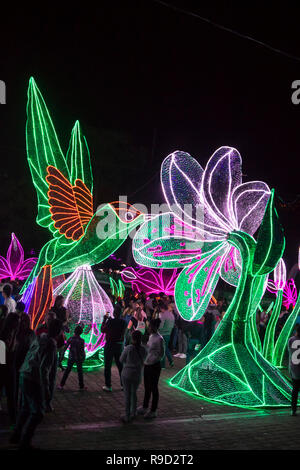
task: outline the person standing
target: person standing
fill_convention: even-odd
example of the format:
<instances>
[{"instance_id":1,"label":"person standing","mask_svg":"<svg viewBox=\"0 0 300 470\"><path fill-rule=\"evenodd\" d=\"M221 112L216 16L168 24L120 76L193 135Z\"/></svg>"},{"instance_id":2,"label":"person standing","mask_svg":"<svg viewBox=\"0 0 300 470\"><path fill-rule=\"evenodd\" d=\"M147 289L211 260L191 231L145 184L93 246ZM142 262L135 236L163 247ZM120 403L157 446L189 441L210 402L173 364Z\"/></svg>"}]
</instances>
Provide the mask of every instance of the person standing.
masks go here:
<instances>
[{"instance_id":1,"label":"person standing","mask_svg":"<svg viewBox=\"0 0 300 470\"><path fill-rule=\"evenodd\" d=\"M30 348L32 342L35 340L36 336L34 332L30 327L30 318L28 314L24 313L19 313L17 309L19 317L19 324L16 336L16 342L14 371L15 375L16 397L16 402L18 406L19 400L19 371L21 367ZM18 304L23 303L18 301L17 306L18 310Z\"/></svg>"},{"instance_id":2,"label":"person standing","mask_svg":"<svg viewBox=\"0 0 300 470\"><path fill-rule=\"evenodd\" d=\"M67 323L67 310L64 306L64 298L62 295L58 295L55 300L54 305L51 307L51 311L55 312L56 315L56 319L60 320L62 324L63 329L66 327Z\"/></svg>"},{"instance_id":3,"label":"person standing","mask_svg":"<svg viewBox=\"0 0 300 470\"><path fill-rule=\"evenodd\" d=\"M218 313L218 312L217 308L213 305L210 304L207 309L204 315L204 346L208 343L212 336L214 332L215 328L215 324Z\"/></svg>"},{"instance_id":4,"label":"person standing","mask_svg":"<svg viewBox=\"0 0 300 470\"><path fill-rule=\"evenodd\" d=\"M16 394L15 365L16 343L16 339L19 322L18 313L12 312L7 315L0 337L0 340L5 343L6 357L6 364L0 364L0 392L5 388L7 400L7 405L11 426L15 425L16 417Z\"/></svg>"},{"instance_id":5,"label":"person standing","mask_svg":"<svg viewBox=\"0 0 300 470\"><path fill-rule=\"evenodd\" d=\"M36 428L43 418L45 411L52 411L51 401L55 378L57 365L57 355L56 338L59 334L61 330L61 322L56 319L49 323L48 334L43 334L32 342L23 364L20 369L21 406L18 414L16 427L10 439L10 444L19 444L20 449L28 449L32 448L31 442Z\"/></svg>"},{"instance_id":6,"label":"person standing","mask_svg":"<svg viewBox=\"0 0 300 470\"><path fill-rule=\"evenodd\" d=\"M68 314L67 310L64 306L64 298L62 295L58 295L55 300L53 307L51 307L51 311L55 313L57 319L61 322L62 328L60 336L57 340L58 360L58 367L64 372L64 368L62 362L64 357L65 347L65 338L64 331L69 332L68 325Z\"/></svg>"},{"instance_id":7,"label":"person standing","mask_svg":"<svg viewBox=\"0 0 300 470\"><path fill-rule=\"evenodd\" d=\"M162 368L165 368L165 356L167 356L170 367L174 366L172 355L169 348L169 344L172 331L175 323L175 319L172 311L168 309L165 303L161 299L158 303L159 311L160 309L159 318L161 321L159 329L159 333L162 337L165 343L165 354L162 360Z\"/></svg>"},{"instance_id":8,"label":"person standing","mask_svg":"<svg viewBox=\"0 0 300 470\"><path fill-rule=\"evenodd\" d=\"M145 332L146 323L145 322L147 318L143 313L142 307L138 306L137 307L135 311L128 324L127 329L131 332L135 330L139 330L140 331L143 336Z\"/></svg>"},{"instance_id":9,"label":"person standing","mask_svg":"<svg viewBox=\"0 0 300 470\"><path fill-rule=\"evenodd\" d=\"M190 324L186 327L186 333L188 341L187 345L186 364L188 364L197 354L203 345L204 327L202 323L196 320L188 323Z\"/></svg>"},{"instance_id":10,"label":"person standing","mask_svg":"<svg viewBox=\"0 0 300 470\"><path fill-rule=\"evenodd\" d=\"M179 314L178 317L177 323L178 331L178 353L173 356L176 357L183 359L186 359L187 347L188 341L187 337L186 332L189 326L189 322L185 321Z\"/></svg>"},{"instance_id":11,"label":"person standing","mask_svg":"<svg viewBox=\"0 0 300 470\"><path fill-rule=\"evenodd\" d=\"M20 319L21 317L25 312L26 316L27 314L25 311L25 307L26 307L24 303L22 301L18 301L16 304L16 310L15 308L16 313L19 315Z\"/></svg>"},{"instance_id":12,"label":"person standing","mask_svg":"<svg viewBox=\"0 0 300 470\"><path fill-rule=\"evenodd\" d=\"M105 385L103 386L103 390L108 392L112 392L111 381L111 371L112 363L113 359L114 359L118 369L122 388L122 378L121 380L122 365L120 361L120 357L122 352L125 332L127 327L126 323L121 317L121 309L114 307L113 317L115 318L111 318L107 313L104 317L103 322L101 326L101 332L106 334L106 342L104 348L104 367Z\"/></svg>"},{"instance_id":13,"label":"person standing","mask_svg":"<svg viewBox=\"0 0 300 470\"><path fill-rule=\"evenodd\" d=\"M143 405L137 409L137 413L144 416L145 420L157 417L157 410L159 398L159 393L158 384L161 371L161 361L165 354L165 344L164 340L158 331L161 321L160 319L151 319L149 326L149 330L150 336L147 345L147 355L144 364L144 386L145 390L144 395ZM148 410L150 399L152 394L151 410Z\"/></svg>"},{"instance_id":14,"label":"person standing","mask_svg":"<svg viewBox=\"0 0 300 470\"><path fill-rule=\"evenodd\" d=\"M84 339L80 337L83 332L83 328L79 325L74 329L74 336L70 337L67 342L65 346L65 352L69 347L69 355L67 367L63 375L62 379L58 388L62 390L70 373L74 364L76 364L78 376L79 386L79 390L85 390L83 378L83 371L82 366L85 359L85 349L84 351L85 344Z\"/></svg>"},{"instance_id":15,"label":"person standing","mask_svg":"<svg viewBox=\"0 0 300 470\"><path fill-rule=\"evenodd\" d=\"M8 314L8 310L6 305L2 304L0 306L0 334L4 327L5 322Z\"/></svg>"},{"instance_id":16,"label":"person standing","mask_svg":"<svg viewBox=\"0 0 300 470\"><path fill-rule=\"evenodd\" d=\"M125 416L120 417L124 423L128 423L130 421L136 416L137 402L137 390L140 384L144 362L146 355L146 351L145 347L141 345L142 335L139 330L132 331L131 344L126 346L121 355L120 361L123 365L122 372L121 374L125 397Z\"/></svg>"},{"instance_id":17,"label":"person standing","mask_svg":"<svg viewBox=\"0 0 300 470\"><path fill-rule=\"evenodd\" d=\"M4 306L5 304L8 310L8 314L16 311L16 302L12 297L12 286L9 284L5 284L3 287L2 294L4 298Z\"/></svg>"},{"instance_id":18,"label":"person standing","mask_svg":"<svg viewBox=\"0 0 300 470\"><path fill-rule=\"evenodd\" d=\"M128 306L123 310L122 317L126 323L126 325L128 325L130 321L132 316L134 313L134 309L132 307Z\"/></svg>"},{"instance_id":19,"label":"person standing","mask_svg":"<svg viewBox=\"0 0 300 470\"><path fill-rule=\"evenodd\" d=\"M145 304L145 308L148 320L149 319L153 316L152 315L154 310L153 302L153 298L156 296L154 294L150 294L149 298L146 300Z\"/></svg>"},{"instance_id":20,"label":"person standing","mask_svg":"<svg viewBox=\"0 0 300 470\"><path fill-rule=\"evenodd\" d=\"M290 338L288 343L289 359L289 370L292 381L293 386L292 393L292 416L297 416L297 407L298 395L300 388L300 325L296 325L296 334Z\"/></svg>"}]
</instances>

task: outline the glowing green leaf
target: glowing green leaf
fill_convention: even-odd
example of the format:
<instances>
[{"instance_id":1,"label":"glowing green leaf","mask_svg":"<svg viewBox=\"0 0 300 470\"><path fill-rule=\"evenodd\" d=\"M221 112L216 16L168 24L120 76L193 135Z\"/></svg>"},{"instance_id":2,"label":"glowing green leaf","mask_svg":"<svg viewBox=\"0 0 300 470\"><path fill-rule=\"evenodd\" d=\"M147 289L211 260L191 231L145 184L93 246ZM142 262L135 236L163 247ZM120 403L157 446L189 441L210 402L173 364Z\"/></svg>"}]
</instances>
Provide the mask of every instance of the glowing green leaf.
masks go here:
<instances>
[{"instance_id":1,"label":"glowing green leaf","mask_svg":"<svg viewBox=\"0 0 300 470\"><path fill-rule=\"evenodd\" d=\"M254 255L252 273L256 275L262 275L273 271L279 260L282 256L285 246L285 240L283 230L276 210L274 206L274 190L272 190L265 212L263 220L259 230L256 249Z\"/></svg>"}]
</instances>

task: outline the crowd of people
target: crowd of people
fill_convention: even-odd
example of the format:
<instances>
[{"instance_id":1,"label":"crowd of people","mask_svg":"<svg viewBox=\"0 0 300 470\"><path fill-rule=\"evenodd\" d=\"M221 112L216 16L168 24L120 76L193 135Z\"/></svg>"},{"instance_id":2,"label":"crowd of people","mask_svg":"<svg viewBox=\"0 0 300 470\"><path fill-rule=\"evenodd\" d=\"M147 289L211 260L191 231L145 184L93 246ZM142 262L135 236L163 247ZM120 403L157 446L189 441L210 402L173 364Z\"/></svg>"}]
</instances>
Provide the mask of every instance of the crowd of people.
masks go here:
<instances>
[{"instance_id":1,"label":"crowd of people","mask_svg":"<svg viewBox=\"0 0 300 470\"><path fill-rule=\"evenodd\" d=\"M123 423L130 423L137 415L141 415L146 419L154 419L157 415L159 400L159 381L162 369L174 367L174 357L184 360L182 366L189 363L208 342L225 314L228 303L223 299L209 305L201 321L187 322L179 315L173 297L162 294L147 296L143 293L123 299L115 299L113 316L106 313L101 326L101 333L105 333L104 360L104 381L103 390L108 393L112 391L111 370L114 361L118 369L121 387L124 392L125 412L121 417ZM83 367L85 359L85 343L82 337L83 330L81 325L77 325L73 335L68 335L70 318L62 296L57 296L54 303L45 316L44 320L34 332L31 328L30 317L25 311L25 304L12 298L12 287L8 283L2 288L3 303L0 307L0 340L4 342L6 347L6 364L0 364L0 399L5 394L12 433L10 442L24 448L31 448L31 442L37 425L42 421L44 414L53 411L52 402L56 384L56 374L58 366L63 372L57 388L63 390L72 368L76 365L78 377L79 390L85 391ZM270 315L264 311L257 317L258 328L261 338ZM137 390L143 381L144 395L143 401L139 407L137 403ZM278 323L282 326L286 316L283 310ZM67 365L64 369L63 360L68 349ZM300 389L300 375L296 385ZM295 404L295 392L293 398Z\"/></svg>"}]
</instances>

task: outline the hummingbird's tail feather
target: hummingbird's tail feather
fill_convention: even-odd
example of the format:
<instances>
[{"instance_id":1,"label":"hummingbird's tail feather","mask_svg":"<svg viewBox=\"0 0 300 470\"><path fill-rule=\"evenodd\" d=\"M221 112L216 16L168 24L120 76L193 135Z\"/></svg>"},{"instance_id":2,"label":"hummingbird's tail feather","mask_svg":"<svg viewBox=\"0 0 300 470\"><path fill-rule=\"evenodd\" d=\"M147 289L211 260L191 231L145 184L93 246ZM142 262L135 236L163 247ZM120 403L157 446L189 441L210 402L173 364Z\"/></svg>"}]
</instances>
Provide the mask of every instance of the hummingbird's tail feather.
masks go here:
<instances>
[{"instance_id":1,"label":"hummingbird's tail feather","mask_svg":"<svg viewBox=\"0 0 300 470\"><path fill-rule=\"evenodd\" d=\"M31 329L36 330L38 326L44 319L45 315L50 307L52 302L53 291L52 282L52 265L45 265L41 270L38 276L35 281L28 312L30 316L31 322Z\"/></svg>"}]
</instances>

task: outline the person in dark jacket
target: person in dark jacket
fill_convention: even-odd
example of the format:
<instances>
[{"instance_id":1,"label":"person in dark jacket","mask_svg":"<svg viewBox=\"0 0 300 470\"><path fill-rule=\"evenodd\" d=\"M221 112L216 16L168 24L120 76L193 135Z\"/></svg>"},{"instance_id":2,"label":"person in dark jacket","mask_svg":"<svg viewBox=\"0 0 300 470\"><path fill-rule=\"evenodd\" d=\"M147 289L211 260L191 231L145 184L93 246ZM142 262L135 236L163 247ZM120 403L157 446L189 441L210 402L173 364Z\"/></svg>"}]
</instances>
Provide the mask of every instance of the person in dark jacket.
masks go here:
<instances>
[{"instance_id":1,"label":"person in dark jacket","mask_svg":"<svg viewBox=\"0 0 300 470\"><path fill-rule=\"evenodd\" d=\"M114 318L111 318L107 313L104 317L103 322L101 328L101 332L106 334L106 342L104 348L104 368L105 384L103 387L103 391L112 391L111 382L111 368L113 359L114 359L119 371L121 386L122 387L121 375L122 369L122 363L120 362L120 358L123 348L124 337L127 326L126 322L121 318L121 308L115 308L113 314Z\"/></svg>"},{"instance_id":2,"label":"person in dark jacket","mask_svg":"<svg viewBox=\"0 0 300 470\"><path fill-rule=\"evenodd\" d=\"M191 321L185 330L187 338L187 345L186 364L188 364L197 354L197 347L199 348L198 353L203 344L204 329L203 324L197 321Z\"/></svg>"},{"instance_id":3,"label":"person in dark jacket","mask_svg":"<svg viewBox=\"0 0 300 470\"><path fill-rule=\"evenodd\" d=\"M3 330L6 318L8 314L8 309L6 305L2 304L1 306L0 304L0 335L2 331Z\"/></svg>"},{"instance_id":4,"label":"person in dark jacket","mask_svg":"<svg viewBox=\"0 0 300 470\"><path fill-rule=\"evenodd\" d=\"M216 319L218 312L217 308L213 305L209 305L204 315L204 346L208 343L212 336L214 332Z\"/></svg>"},{"instance_id":5,"label":"person in dark jacket","mask_svg":"<svg viewBox=\"0 0 300 470\"><path fill-rule=\"evenodd\" d=\"M23 313L27 313L25 311L25 306L26 308L25 304L21 301L18 301L16 305L16 314L17 312L20 318Z\"/></svg>"},{"instance_id":6,"label":"person in dark jacket","mask_svg":"<svg viewBox=\"0 0 300 470\"><path fill-rule=\"evenodd\" d=\"M80 390L84 390L85 388L84 386L82 366L85 359L85 349L84 351L85 344L84 340L81 336L83 329L79 324L74 331L74 336L70 337L67 342L65 346L65 352L69 347L69 355L67 367L64 373L60 384L59 389L63 389L69 374L71 371L74 364L76 364L78 375L79 386Z\"/></svg>"},{"instance_id":7,"label":"person in dark jacket","mask_svg":"<svg viewBox=\"0 0 300 470\"><path fill-rule=\"evenodd\" d=\"M14 367L15 378L16 390L16 403L18 406L19 398L19 371L25 359L27 353L30 348L31 344L36 338L34 331L30 327L30 319L29 315L23 312L24 313L18 313L20 316L19 325L16 336L16 344L14 362L15 360Z\"/></svg>"},{"instance_id":8,"label":"person in dark jacket","mask_svg":"<svg viewBox=\"0 0 300 470\"><path fill-rule=\"evenodd\" d=\"M19 322L18 313L12 312L7 315L0 337L0 340L5 343L6 355L6 364L0 364L0 391L5 388L7 400L7 406L11 425L14 425L16 420L16 392L15 369L14 370L16 347L16 338Z\"/></svg>"},{"instance_id":9,"label":"person in dark jacket","mask_svg":"<svg viewBox=\"0 0 300 470\"><path fill-rule=\"evenodd\" d=\"M51 311L55 312L56 316L57 319L60 320L64 328L66 326L67 322L67 310L64 306L64 297L61 295L57 295L54 305L51 307Z\"/></svg>"},{"instance_id":10,"label":"person in dark jacket","mask_svg":"<svg viewBox=\"0 0 300 470\"><path fill-rule=\"evenodd\" d=\"M10 444L19 444L20 449L30 449L33 436L36 428L43 418L45 411L50 411L51 407L51 403L57 367L57 356L56 337L60 334L61 328L61 322L55 319L49 325L48 334L43 334L38 337L32 342L23 364L20 369L21 406L18 414L16 427L10 439Z\"/></svg>"},{"instance_id":11,"label":"person in dark jacket","mask_svg":"<svg viewBox=\"0 0 300 470\"><path fill-rule=\"evenodd\" d=\"M35 334L38 336L39 336L44 333L48 334L48 329L50 322L57 318L55 312L50 310L46 313L44 322L39 324L36 330Z\"/></svg>"},{"instance_id":12,"label":"person in dark jacket","mask_svg":"<svg viewBox=\"0 0 300 470\"><path fill-rule=\"evenodd\" d=\"M64 297L61 295L57 295L54 305L51 307L51 311L55 313L57 319L61 321L62 326L62 330L59 338L57 338L58 361L58 366L63 372L64 368L62 362L64 357L65 347L65 337L64 332L69 332L68 323L68 314L67 310L64 306Z\"/></svg>"}]
</instances>

